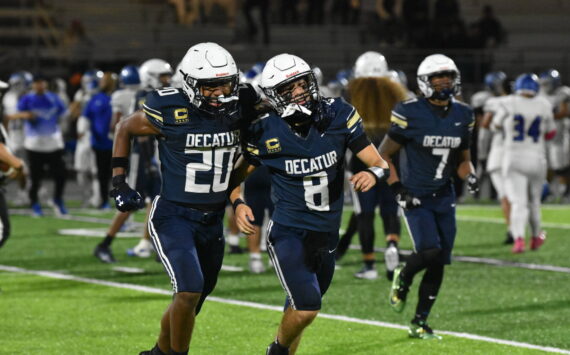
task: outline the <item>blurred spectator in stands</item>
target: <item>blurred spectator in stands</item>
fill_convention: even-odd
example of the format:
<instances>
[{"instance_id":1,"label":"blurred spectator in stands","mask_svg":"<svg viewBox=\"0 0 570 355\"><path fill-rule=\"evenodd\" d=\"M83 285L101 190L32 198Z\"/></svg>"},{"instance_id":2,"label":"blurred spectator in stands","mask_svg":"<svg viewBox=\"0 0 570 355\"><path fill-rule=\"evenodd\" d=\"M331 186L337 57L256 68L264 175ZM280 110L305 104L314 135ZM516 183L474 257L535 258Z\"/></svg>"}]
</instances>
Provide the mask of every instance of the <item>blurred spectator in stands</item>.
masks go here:
<instances>
[{"instance_id":1,"label":"blurred spectator in stands","mask_svg":"<svg viewBox=\"0 0 570 355\"><path fill-rule=\"evenodd\" d=\"M66 175L66 170L63 158L63 138L59 123L60 117L67 110L60 98L55 94L47 90L48 86L47 80L40 74L34 76L31 93L24 95L18 102L19 113L12 116L12 119L24 119L24 146L27 152L30 170L31 184L29 196L34 216L42 216L43 212L38 197L38 193L44 173L44 168L48 168L51 172L55 182L53 201L56 214L63 215L67 214L63 199Z\"/></svg>"},{"instance_id":2,"label":"blurred spectator in stands","mask_svg":"<svg viewBox=\"0 0 570 355\"><path fill-rule=\"evenodd\" d=\"M380 13L379 8L381 5L382 0L358 0L359 6L359 35L361 44L366 44L371 41L376 43L379 39L380 29Z\"/></svg>"},{"instance_id":3,"label":"blurred spectator in stands","mask_svg":"<svg viewBox=\"0 0 570 355\"><path fill-rule=\"evenodd\" d=\"M381 42L385 42L391 45L395 43L400 43L402 39L403 22L402 17L403 0L376 0L376 6L380 21L379 24L379 37Z\"/></svg>"},{"instance_id":4,"label":"blurred spectator in stands","mask_svg":"<svg viewBox=\"0 0 570 355\"><path fill-rule=\"evenodd\" d=\"M212 22L214 23L222 18L224 22L228 27L235 28L236 16L238 8L238 1L234 0L200 0L201 5L203 9L203 21L208 23ZM223 16L218 16L222 13L218 10L223 10Z\"/></svg>"},{"instance_id":5,"label":"blurred spectator in stands","mask_svg":"<svg viewBox=\"0 0 570 355\"><path fill-rule=\"evenodd\" d=\"M460 13L460 9L457 0L437 0L435 4L435 8L434 19L437 22L444 22L448 23L451 22L455 22L456 20L461 18Z\"/></svg>"},{"instance_id":6,"label":"blurred spectator in stands","mask_svg":"<svg viewBox=\"0 0 570 355\"><path fill-rule=\"evenodd\" d=\"M99 83L99 92L93 95L83 111L83 116L89 120L91 132L91 147L94 151L97 168L97 176L101 201L100 209L110 209L108 201L109 185L111 179L111 162L113 142L110 132L112 116L111 95L116 87L117 79L117 75L107 71L103 76Z\"/></svg>"},{"instance_id":7,"label":"blurred spectator in stands","mask_svg":"<svg viewBox=\"0 0 570 355\"><path fill-rule=\"evenodd\" d=\"M298 9L297 11L298 0L281 0L280 7L280 20L282 24L298 24Z\"/></svg>"},{"instance_id":8,"label":"blurred spectator in stands","mask_svg":"<svg viewBox=\"0 0 570 355\"><path fill-rule=\"evenodd\" d=\"M496 47L500 44L504 43L506 37L506 33L502 25L499 20L495 17L493 9L491 5L485 5L483 9L483 14L482 18L477 21L476 24L479 28L479 31L481 36L481 40L487 48L492 48Z\"/></svg>"},{"instance_id":9,"label":"blurred spectator in stands","mask_svg":"<svg viewBox=\"0 0 570 355\"><path fill-rule=\"evenodd\" d=\"M187 24L191 25L199 19L200 15L199 5L199 1L195 0L168 0L175 8L177 16L178 23L183 24Z\"/></svg>"},{"instance_id":10,"label":"blurred spectator in stands","mask_svg":"<svg viewBox=\"0 0 570 355\"><path fill-rule=\"evenodd\" d=\"M244 15L247 22L248 31L248 35L249 39L253 41L256 37L258 32L258 27L253 20L251 12L257 7L259 11L259 16L260 24L262 28L262 38L263 44L267 45L270 43L269 22L269 0L245 0L242 10Z\"/></svg>"},{"instance_id":11,"label":"blurred spectator in stands","mask_svg":"<svg viewBox=\"0 0 570 355\"><path fill-rule=\"evenodd\" d=\"M429 13L429 0L403 0L403 8L402 13L405 27L407 34L407 41L409 46L426 47L427 40L429 35L430 22Z\"/></svg>"},{"instance_id":12,"label":"blurred spectator in stands","mask_svg":"<svg viewBox=\"0 0 570 355\"><path fill-rule=\"evenodd\" d=\"M312 24L322 25L324 21L325 9L325 0L309 0L308 5L306 21L307 25L314 25Z\"/></svg>"},{"instance_id":13,"label":"blurred spectator in stands","mask_svg":"<svg viewBox=\"0 0 570 355\"><path fill-rule=\"evenodd\" d=\"M78 58L88 58L90 52L94 42L87 36L85 28L83 24L80 20L75 19L70 24L63 34L62 43L63 50L69 62L78 60Z\"/></svg>"},{"instance_id":14,"label":"blurred spectator in stands","mask_svg":"<svg viewBox=\"0 0 570 355\"><path fill-rule=\"evenodd\" d=\"M359 6L360 8L359 0L332 0L331 11L331 16L333 23L339 23L343 25L353 25L357 23L359 15Z\"/></svg>"}]
</instances>

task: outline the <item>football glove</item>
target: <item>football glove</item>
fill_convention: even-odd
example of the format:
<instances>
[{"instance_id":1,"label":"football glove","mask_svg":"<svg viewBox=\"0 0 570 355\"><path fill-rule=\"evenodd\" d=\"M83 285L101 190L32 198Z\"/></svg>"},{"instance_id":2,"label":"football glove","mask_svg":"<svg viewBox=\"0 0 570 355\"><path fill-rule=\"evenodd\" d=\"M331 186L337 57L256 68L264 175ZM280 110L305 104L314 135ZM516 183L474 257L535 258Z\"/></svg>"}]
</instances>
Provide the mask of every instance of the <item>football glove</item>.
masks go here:
<instances>
[{"instance_id":1,"label":"football glove","mask_svg":"<svg viewBox=\"0 0 570 355\"><path fill-rule=\"evenodd\" d=\"M390 185L394 193L396 198L396 202L404 209L412 209L417 207L421 205L421 201L410 192L398 181Z\"/></svg>"},{"instance_id":2,"label":"football glove","mask_svg":"<svg viewBox=\"0 0 570 355\"><path fill-rule=\"evenodd\" d=\"M140 194L135 190L130 187L126 182L126 176L124 175L113 176L112 182L113 188L108 195L114 199L116 208L120 211L125 212L137 210L145 206L144 200Z\"/></svg>"},{"instance_id":3,"label":"football glove","mask_svg":"<svg viewBox=\"0 0 570 355\"><path fill-rule=\"evenodd\" d=\"M469 193L474 194L479 191L479 184L477 176L471 173L467 176L467 188Z\"/></svg>"}]
</instances>

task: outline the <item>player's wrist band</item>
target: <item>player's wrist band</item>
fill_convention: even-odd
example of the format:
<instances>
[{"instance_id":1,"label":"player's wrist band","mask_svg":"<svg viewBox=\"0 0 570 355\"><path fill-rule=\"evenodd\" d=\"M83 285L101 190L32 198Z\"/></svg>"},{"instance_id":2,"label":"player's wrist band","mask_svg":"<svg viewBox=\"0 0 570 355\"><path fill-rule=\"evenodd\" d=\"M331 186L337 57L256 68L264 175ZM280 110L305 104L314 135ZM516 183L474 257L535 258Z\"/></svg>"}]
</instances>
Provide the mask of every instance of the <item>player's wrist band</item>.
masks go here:
<instances>
[{"instance_id":1,"label":"player's wrist band","mask_svg":"<svg viewBox=\"0 0 570 355\"><path fill-rule=\"evenodd\" d=\"M241 204L245 204L245 202L240 198L236 199L232 204L232 206L234 210L235 211L237 207Z\"/></svg>"},{"instance_id":2,"label":"player's wrist band","mask_svg":"<svg viewBox=\"0 0 570 355\"><path fill-rule=\"evenodd\" d=\"M378 183L379 182L385 180L389 177L389 169L385 169L375 166L367 168L367 172L369 172L374 175Z\"/></svg>"},{"instance_id":3,"label":"player's wrist band","mask_svg":"<svg viewBox=\"0 0 570 355\"><path fill-rule=\"evenodd\" d=\"M112 157L111 162L111 166L112 168L116 168L121 167L127 169L129 164L129 159L126 157Z\"/></svg>"},{"instance_id":4,"label":"player's wrist band","mask_svg":"<svg viewBox=\"0 0 570 355\"><path fill-rule=\"evenodd\" d=\"M119 186L121 184L126 183L126 176L125 174L121 174L112 177L112 186L115 187Z\"/></svg>"}]
</instances>

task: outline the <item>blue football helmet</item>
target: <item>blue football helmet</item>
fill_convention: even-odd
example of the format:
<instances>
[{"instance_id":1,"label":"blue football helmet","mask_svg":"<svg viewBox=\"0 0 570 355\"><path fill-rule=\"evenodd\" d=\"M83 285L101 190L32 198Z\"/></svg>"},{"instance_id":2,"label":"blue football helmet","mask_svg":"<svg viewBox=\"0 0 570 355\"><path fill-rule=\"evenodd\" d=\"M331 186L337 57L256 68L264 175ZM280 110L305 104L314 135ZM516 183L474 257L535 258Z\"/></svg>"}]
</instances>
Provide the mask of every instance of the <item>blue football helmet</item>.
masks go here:
<instances>
[{"instance_id":1,"label":"blue football helmet","mask_svg":"<svg viewBox=\"0 0 570 355\"><path fill-rule=\"evenodd\" d=\"M33 79L32 74L26 71L19 71L10 75L8 82L10 87L20 92L26 91L30 89Z\"/></svg>"},{"instance_id":2,"label":"blue football helmet","mask_svg":"<svg viewBox=\"0 0 570 355\"><path fill-rule=\"evenodd\" d=\"M255 64L248 70L244 74L246 82L250 82L258 77L262 72L265 66L265 62L259 62Z\"/></svg>"},{"instance_id":3,"label":"blue football helmet","mask_svg":"<svg viewBox=\"0 0 570 355\"><path fill-rule=\"evenodd\" d=\"M85 93L92 93L98 89L99 82L103 76L103 71L96 69L92 69L94 70L89 70L84 73L81 79L81 86Z\"/></svg>"},{"instance_id":4,"label":"blue football helmet","mask_svg":"<svg viewBox=\"0 0 570 355\"><path fill-rule=\"evenodd\" d=\"M537 75L533 73L525 73L518 76L515 82L514 87L515 94L528 94L534 96L538 93L540 87Z\"/></svg>"},{"instance_id":5,"label":"blue football helmet","mask_svg":"<svg viewBox=\"0 0 570 355\"><path fill-rule=\"evenodd\" d=\"M336 75L336 80L344 87L346 87L348 84L349 80L353 77L353 73L352 69L343 69L345 70L340 70Z\"/></svg>"},{"instance_id":6,"label":"blue football helmet","mask_svg":"<svg viewBox=\"0 0 570 355\"><path fill-rule=\"evenodd\" d=\"M561 79L560 75L558 71L554 69L550 69L540 74L539 79L540 84L548 94L552 93L556 89L561 86Z\"/></svg>"},{"instance_id":7,"label":"blue football helmet","mask_svg":"<svg viewBox=\"0 0 570 355\"><path fill-rule=\"evenodd\" d=\"M123 67L120 73L120 82L125 85L139 85L141 82L139 74L138 69L136 66L132 65L128 65L124 67Z\"/></svg>"},{"instance_id":8,"label":"blue football helmet","mask_svg":"<svg viewBox=\"0 0 570 355\"><path fill-rule=\"evenodd\" d=\"M488 72L485 76L484 81L486 88L496 95L501 95L504 91L504 83L507 78L506 74L501 71Z\"/></svg>"}]
</instances>

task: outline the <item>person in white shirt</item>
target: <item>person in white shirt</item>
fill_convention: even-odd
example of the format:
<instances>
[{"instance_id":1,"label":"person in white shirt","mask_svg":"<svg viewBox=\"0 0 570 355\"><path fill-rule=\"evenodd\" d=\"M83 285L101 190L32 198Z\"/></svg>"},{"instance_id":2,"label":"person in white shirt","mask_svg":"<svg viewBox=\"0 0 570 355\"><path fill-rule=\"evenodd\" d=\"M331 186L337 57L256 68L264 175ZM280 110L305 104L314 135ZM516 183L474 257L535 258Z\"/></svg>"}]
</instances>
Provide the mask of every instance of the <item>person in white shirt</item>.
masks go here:
<instances>
[{"instance_id":1,"label":"person in white shirt","mask_svg":"<svg viewBox=\"0 0 570 355\"><path fill-rule=\"evenodd\" d=\"M511 203L510 224L510 231L515 239L512 252L521 253L525 251L525 242L524 238L526 223L529 219L532 235L530 247L534 251L544 243L545 235L541 230L540 215L541 194L547 170L545 140L551 140L556 133L551 104L543 97L537 96L539 89L538 77L534 74L522 74L517 78L514 88L514 93L501 100L492 122L494 128L502 131L504 138L504 156L502 162L502 171L506 196Z\"/></svg>"}]
</instances>

